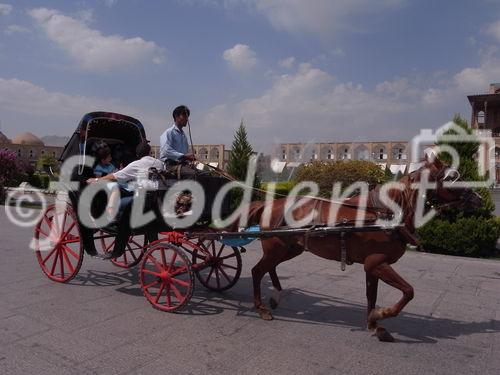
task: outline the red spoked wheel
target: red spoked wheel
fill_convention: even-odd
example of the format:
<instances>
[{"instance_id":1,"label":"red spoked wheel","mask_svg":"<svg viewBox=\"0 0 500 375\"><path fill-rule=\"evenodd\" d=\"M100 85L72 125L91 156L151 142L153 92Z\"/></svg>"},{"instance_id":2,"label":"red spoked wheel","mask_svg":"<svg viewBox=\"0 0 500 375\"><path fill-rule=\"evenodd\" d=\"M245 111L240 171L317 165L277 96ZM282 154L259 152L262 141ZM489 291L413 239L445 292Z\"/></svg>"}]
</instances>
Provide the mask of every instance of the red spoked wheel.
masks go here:
<instances>
[{"instance_id":1,"label":"red spoked wheel","mask_svg":"<svg viewBox=\"0 0 500 375\"><path fill-rule=\"evenodd\" d=\"M82 264L84 253L83 246L81 242L79 229L75 214L71 205L52 205L48 207L35 229L34 247L36 256L42 270L47 277L52 280L57 282L66 283L76 276Z\"/></svg>"},{"instance_id":2,"label":"red spoked wheel","mask_svg":"<svg viewBox=\"0 0 500 375\"><path fill-rule=\"evenodd\" d=\"M215 240L204 240L193 246L192 257L193 269L198 280L208 289L219 292L227 290L234 286L240 277L242 268L242 261L240 252L238 248L225 245ZM182 245L189 246L189 242Z\"/></svg>"},{"instance_id":3,"label":"red spoked wheel","mask_svg":"<svg viewBox=\"0 0 500 375\"><path fill-rule=\"evenodd\" d=\"M194 278L191 263L188 258L180 248L167 242L158 241L151 246L144 255L140 269L140 277L141 287L144 295L154 308L164 311L173 312L183 308L190 300L194 290Z\"/></svg>"},{"instance_id":4,"label":"red spoked wheel","mask_svg":"<svg viewBox=\"0 0 500 375\"><path fill-rule=\"evenodd\" d=\"M113 258L110 261L115 265L122 268L130 268L135 266L140 263L147 243L147 239L145 235L132 235L130 237L124 253L121 257ZM113 250L115 242L115 236L100 230L95 238L98 240L99 246L103 253L111 252Z\"/></svg>"}]
</instances>

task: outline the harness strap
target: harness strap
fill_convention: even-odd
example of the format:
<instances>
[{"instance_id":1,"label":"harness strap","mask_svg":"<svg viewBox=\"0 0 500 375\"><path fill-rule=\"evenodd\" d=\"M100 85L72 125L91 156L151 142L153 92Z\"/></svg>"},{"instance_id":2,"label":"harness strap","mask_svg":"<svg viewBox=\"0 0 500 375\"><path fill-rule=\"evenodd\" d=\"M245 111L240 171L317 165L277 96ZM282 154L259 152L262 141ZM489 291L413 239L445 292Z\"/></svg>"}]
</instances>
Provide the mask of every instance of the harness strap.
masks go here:
<instances>
[{"instance_id":1,"label":"harness strap","mask_svg":"<svg viewBox=\"0 0 500 375\"><path fill-rule=\"evenodd\" d=\"M341 249L341 270L345 272L347 260L347 248L345 240L345 232L340 232L340 239L341 245L340 243Z\"/></svg>"}]
</instances>

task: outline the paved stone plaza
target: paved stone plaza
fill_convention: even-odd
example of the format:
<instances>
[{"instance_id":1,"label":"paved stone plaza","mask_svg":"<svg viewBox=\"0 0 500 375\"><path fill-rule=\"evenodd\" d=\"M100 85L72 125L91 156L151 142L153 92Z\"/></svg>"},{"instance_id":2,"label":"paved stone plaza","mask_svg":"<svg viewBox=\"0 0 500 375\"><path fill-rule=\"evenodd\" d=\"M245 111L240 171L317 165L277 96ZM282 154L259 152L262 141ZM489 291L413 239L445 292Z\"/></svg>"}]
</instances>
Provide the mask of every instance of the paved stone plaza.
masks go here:
<instances>
[{"instance_id":1,"label":"paved stone plaza","mask_svg":"<svg viewBox=\"0 0 500 375\"><path fill-rule=\"evenodd\" d=\"M239 284L223 294L208 292L201 287L197 288L187 310L174 315L154 310L144 298L138 285L137 272L118 269L108 262L86 258L79 276L67 285L50 282L41 272L34 255L28 248L33 229L16 227L8 222L2 205L0 216L0 274L2 285L0 292L0 373L5 374L292 374L500 374L500 262L449 257L409 252L395 267L415 288L415 298L400 317L386 321L385 326L395 335L396 343L381 343L364 329L365 304L364 275L362 267L355 264L342 273L339 264L305 254L279 267L278 271L286 291L282 303L274 313L275 321L261 321L252 308L250 269L261 254L256 241L243 256L244 269ZM379 304L393 304L401 294L382 284L379 290ZM270 280L265 278L266 294L270 295Z\"/></svg>"}]
</instances>

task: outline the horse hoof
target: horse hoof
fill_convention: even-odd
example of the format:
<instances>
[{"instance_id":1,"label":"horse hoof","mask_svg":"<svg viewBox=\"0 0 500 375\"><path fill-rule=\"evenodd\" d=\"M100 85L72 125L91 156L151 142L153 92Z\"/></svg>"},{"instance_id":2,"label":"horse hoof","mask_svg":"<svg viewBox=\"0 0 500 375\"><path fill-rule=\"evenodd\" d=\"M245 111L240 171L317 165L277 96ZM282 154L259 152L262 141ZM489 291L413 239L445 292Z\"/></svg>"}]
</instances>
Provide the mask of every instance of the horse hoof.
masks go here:
<instances>
[{"instance_id":1,"label":"horse hoof","mask_svg":"<svg viewBox=\"0 0 500 375\"><path fill-rule=\"evenodd\" d=\"M260 310L259 313L260 317L264 320L268 321L273 320L273 316L272 315L269 311L265 310Z\"/></svg>"},{"instance_id":2,"label":"horse hoof","mask_svg":"<svg viewBox=\"0 0 500 375\"><path fill-rule=\"evenodd\" d=\"M368 321L371 322L375 322L378 320L380 320L386 318L390 316L390 310L386 308L376 308L372 309L368 316Z\"/></svg>"},{"instance_id":3,"label":"horse hoof","mask_svg":"<svg viewBox=\"0 0 500 375\"><path fill-rule=\"evenodd\" d=\"M377 327L375 334L379 340L379 341L384 342L394 342L395 340L394 338L385 328L381 327Z\"/></svg>"},{"instance_id":4,"label":"horse hoof","mask_svg":"<svg viewBox=\"0 0 500 375\"><path fill-rule=\"evenodd\" d=\"M373 331L377 328L377 324L376 321L368 321L367 325L367 329L371 331Z\"/></svg>"},{"instance_id":5,"label":"horse hoof","mask_svg":"<svg viewBox=\"0 0 500 375\"><path fill-rule=\"evenodd\" d=\"M272 310L273 308L273 310L277 308L278 304L278 303L275 299L271 297L270 299L269 297L269 304L271 308Z\"/></svg>"}]
</instances>

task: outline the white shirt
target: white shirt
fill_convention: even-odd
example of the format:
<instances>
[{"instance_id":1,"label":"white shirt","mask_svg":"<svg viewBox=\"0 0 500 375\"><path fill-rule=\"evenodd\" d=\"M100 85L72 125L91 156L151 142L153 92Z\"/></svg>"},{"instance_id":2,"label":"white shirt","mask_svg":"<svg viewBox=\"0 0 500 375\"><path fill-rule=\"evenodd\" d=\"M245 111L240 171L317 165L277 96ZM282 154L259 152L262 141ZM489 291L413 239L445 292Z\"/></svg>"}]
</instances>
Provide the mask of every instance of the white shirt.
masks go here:
<instances>
[{"instance_id":1,"label":"white shirt","mask_svg":"<svg viewBox=\"0 0 500 375\"><path fill-rule=\"evenodd\" d=\"M148 173L149 169L154 167L159 170L164 170L164 164L161 160L154 158L150 156L145 156L140 159L132 162L122 169L118 171L113 173L114 176L117 181L123 183L135 180L148 178Z\"/></svg>"}]
</instances>

